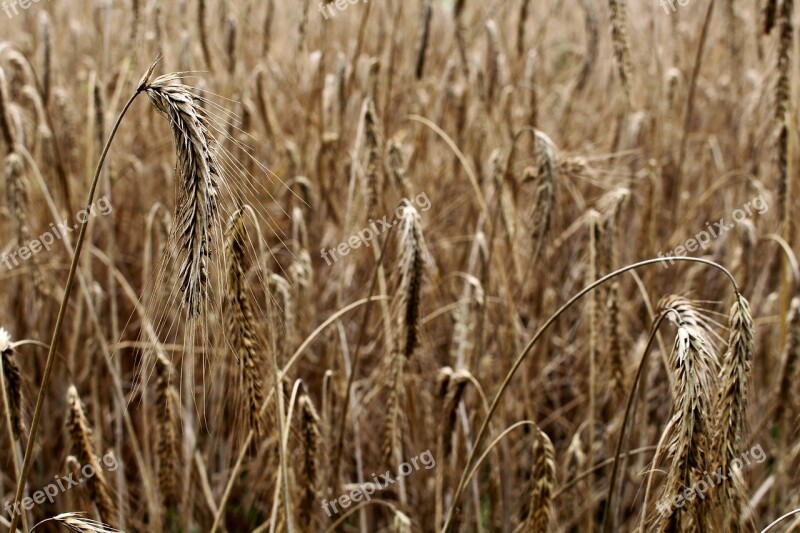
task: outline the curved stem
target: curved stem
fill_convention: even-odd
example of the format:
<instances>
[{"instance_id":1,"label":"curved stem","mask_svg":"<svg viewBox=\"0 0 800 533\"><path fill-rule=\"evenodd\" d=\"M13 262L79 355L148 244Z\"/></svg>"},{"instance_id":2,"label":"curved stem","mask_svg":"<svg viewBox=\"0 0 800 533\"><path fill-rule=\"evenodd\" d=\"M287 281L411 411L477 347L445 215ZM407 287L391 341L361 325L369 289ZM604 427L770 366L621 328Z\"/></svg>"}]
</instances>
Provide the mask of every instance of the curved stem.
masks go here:
<instances>
[{"instance_id":1,"label":"curved stem","mask_svg":"<svg viewBox=\"0 0 800 533\"><path fill-rule=\"evenodd\" d=\"M495 396L488 413L484 419L475 440L474 447L468 458L459 483L453 497L443 529L443 533L449 532L452 526L454 514L465 485L465 481L472 465L475 454L488 427L488 423L498 406L501 398L508 387L513 376L532 348L542 335L560 315L585 295L606 282L626 272L665 261L682 261L706 264L723 272L729 279L737 295L740 293L739 287L733 275L721 265L706 259L691 257L664 257L651 259L628 265L597 280L583 289L564 304L542 325L522 351L517 357Z\"/></svg>"},{"instance_id":2,"label":"curved stem","mask_svg":"<svg viewBox=\"0 0 800 533\"><path fill-rule=\"evenodd\" d=\"M648 359L651 347L661 324L671 310L667 310L659 315L653 325L652 330L645 347L642 356L628 399L614 455L615 459L613 465L604 514L603 531L608 532L613 521L612 517L614 514L613 499L615 492L615 487L619 469L619 460L626 429L630 415L632 406L636 397L636 392L640 384L639 382Z\"/></svg>"},{"instance_id":3,"label":"curved stem","mask_svg":"<svg viewBox=\"0 0 800 533\"><path fill-rule=\"evenodd\" d=\"M66 283L50 344L43 376L35 407L22 468L18 482L14 502L15 506L21 501L27 475L31 466L36 436L39 428L47 388L49 384L55 360L56 350L59 341L64 320L85 237L89 219L88 216L81 224ZM112 142L121 124L123 118L137 97L144 90L141 84L126 103L117 119L104 147L93 176L88 195L86 205L87 212L91 208L99 179L100 174ZM20 516L16 512L12 518L10 529L12 532L16 529Z\"/></svg>"},{"instance_id":4,"label":"curved stem","mask_svg":"<svg viewBox=\"0 0 800 533\"><path fill-rule=\"evenodd\" d=\"M763 529L761 533L766 533L775 527L779 523L785 519L793 515L800 513L800 509L796 509L785 514L771 523L764 529Z\"/></svg>"}]
</instances>

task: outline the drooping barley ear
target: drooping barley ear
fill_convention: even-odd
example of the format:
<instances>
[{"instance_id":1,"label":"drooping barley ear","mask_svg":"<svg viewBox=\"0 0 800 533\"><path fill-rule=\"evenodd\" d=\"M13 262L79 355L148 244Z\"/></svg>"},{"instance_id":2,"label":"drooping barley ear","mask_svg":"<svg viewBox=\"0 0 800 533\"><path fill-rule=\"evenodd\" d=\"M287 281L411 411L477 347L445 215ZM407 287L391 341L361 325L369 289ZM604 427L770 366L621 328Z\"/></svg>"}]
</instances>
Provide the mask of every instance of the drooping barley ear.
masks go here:
<instances>
[{"instance_id":1,"label":"drooping barley ear","mask_svg":"<svg viewBox=\"0 0 800 533\"><path fill-rule=\"evenodd\" d=\"M197 15L198 33L200 41L203 58L205 63L209 70L213 70L213 67L209 47L206 24L206 0L198 0L198 10Z\"/></svg>"},{"instance_id":2,"label":"drooping barley ear","mask_svg":"<svg viewBox=\"0 0 800 533\"><path fill-rule=\"evenodd\" d=\"M366 155L365 166L365 183L367 198L368 212L373 216L377 216L379 208L378 202L381 194L383 179L383 169L381 131L381 127L373 99L369 98L366 103L364 118L365 146Z\"/></svg>"},{"instance_id":3,"label":"drooping barley ear","mask_svg":"<svg viewBox=\"0 0 800 533\"><path fill-rule=\"evenodd\" d=\"M557 164L553 144L545 134L536 129L536 155L535 180L536 186L534 197L529 214L531 235L533 244L533 250L530 263L535 264L538 260L551 227L553 211L555 203L555 188L557 180Z\"/></svg>"},{"instance_id":4,"label":"drooping barley ear","mask_svg":"<svg viewBox=\"0 0 800 533\"><path fill-rule=\"evenodd\" d=\"M94 477L86 478L85 485L92 501L95 505L101 521L113 527L116 523L116 514L105 477L96 457L91 440L91 430L86 419L81 401L75 386L71 385L67 390L66 399L68 411L67 418L67 425L71 440L71 452L78 460L81 465L91 465L95 471Z\"/></svg>"},{"instance_id":5,"label":"drooping barley ear","mask_svg":"<svg viewBox=\"0 0 800 533\"><path fill-rule=\"evenodd\" d=\"M778 0L768 0L764 3L763 18L763 28L764 34L770 34L775 24L775 17L777 12L777 8Z\"/></svg>"},{"instance_id":6,"label":"drooping barley ear","mask_svg":"<svg viewBox=\"0 0 800 533\"><path fill-rule=\"evenodd\" d=\"M237 56L236 53L237 31L236 23L234 18L230 17L226 18L225 31L225 40L226 46L225 46L227 58L227 69L230 75L234 73L236 66L236 60Z\"/></svg>"},{"instance_id":7,"label":"drooping barley ear","mask_svg":"<svg viewBox=\"0 0 800 533\"><path fill-rule=\"evenodd\" d=\"M632 69L630 57L630 52L626 24L627 26L627 13L626 0L609 0L611 29L614 54L618 72L627 101L630 105L631 99L631 73Z\"/></svg>"},{"instance_id":8,"label":"drooping barley ear","mask_svg":"<svg viewBox=\"0 0 800 533\"><path fill-rule=\"evenodd\" d=\"M14 351L10 336L5 329L0 328L0 358L2 358L2 375L0 378L4 380L5 390L8 398L3 398L3 402L7 401L7 407L11 423L12 440L16 440L20 438L25 428L22 419L23 390L21 373L15 360Z\"/></svg>"},{"instance_id":9,"label":"drooping barley ear","mask_svg":"<svg viewBox=\"0 0 800 533\"><path fill-rule=\"evenodd\" d=\"M537 55L535 51L531 50L528 55L525 68L525 86L528 96L527 126L537 127L539 122L538 113L538 92L536 80L537 66Z\"/></svg>"},{"instance_id":10,"label":"drooping barley ear","mask_svg":"<svg viewBox=\"0 0 800 533\"><path fill-rule=\"evenodd\" d=\"M722 472L730 472L732 463L740 457L743 451L747 420L747 400L751 366L755 348L753 322L748 301L738 293L729 313L728 331L729 335L727 349L724 355L719 380L719 392L716 399L715 414L714 419L718 425L718 432L714 440L716 448L710 467L714 469L721 467ZM724 484L720 493L725 510L724 531L741 532L752 530L741 523L739 516L748 502L743 492L741 480L733 479L731 483Z\"/></svg>"},{"instance_id":11,"label":"drooping barley ear","mask_svg":"<svg viewBox=\"0 0 800 533\"><path fill-rule=\"evenodd\" d=\"M51 83L51 70L52 48L49 15L44 10L39 13L39 27L42 45L42 74L41 83L42 99L45 103L49 102Z\"/></svg>"},{"instance_id":12,"label":"drooping barley ear","mask_svg":"<svg viewBox=\"0 0 800 533\"><path fill-rule=\"evenodd\" d=\"M619 400L623 398L625 393L625 366L623 360L623 354L620 327L618 298L619 284L615 282L610 287L608 296L606 309L608 322L608 361L611 378L611 389L612 395L615 400Z\"/></svg>"},{"instance_id":13,"label":"drooping barley ear","mask_svg":"<svg viewBox=\"0 0 800 533\"><path fill-rule=\"evenodd\" d=\"M241 374L245 389L245 406L247 413L249 427L256 435L261 436L263 431L263 422L259 412L264 401L263 388L265 363L260 355L249 296L249 291L246 278L246 246L249 241L244 224L243 213L241 209L235 212L230 221L226 233L226 245L225 250L227 274L226 301L229 341L241 370Z\"/></svg>"},{"instance_id":14,"label":"drooping barley ear","mask_svg":"<svg viewBox=\"0 0 800 533\"><path fill-rule=\"evenodd\" d=\"M177 392L172 381L173 372L172 363L162 354L158 354L155 367L156 379L156 393L155 402L158 442L157 446L158 464L158 485L164 507L168 518L175 513L176 508L180 501L178 482L180 478L179 444L176 426L177 417L176 408L180 403L176 401Z\"/></svg>"},{"instance_id":15,"label":"drooping barley ear","mask_svg":"<svg viewBox=\"0 0 800 533\"><path fill-rule=\"evenodd\" d=\"M303 465L302 472L303 480L302 484L303 492L299 507L302 515L298 525L305 531L311 531L316 529L316 507L315 503L319 493L319 474L320 466L319 462L322 445L320 427L320 419L310 397L305 393L300 397L299 404L301 419L301 429L303 444Z\"/></svg>"},{"instance_id":16,"label":"drooping barley ear","mask_svg":"<svg viewBox=\"0 0 800 533\"><path fill-rule=\"evenodd\" d=\"M674 383L673 389L672 428L668 446L671 458L663 495L664 502L670 500L705 477L705 472L709 470L708 458L711 436L712 413L711 408L712 380L716 373L717 363L702 333L694 326L684 323L680 323L670 360ZM656 531L681 531L691 523L703 529L707 517L703 511L701 502L696 498L682 507L672 506L668 512L660 513L656 520Z\"/></svg>"},{"instance_id":17,"label":"drooping barley ear","mask_svg":"<svg viewBox=\"0 0 800 533\"><path fill-rule=\"evenodd\" d=\"M693 334L701 338L705 346L707 346L711 349L715 348L718 337L711 334L713 325L711 320L703 314L702 310L698 303L681 296L673 295L669 295L662 298L657 304L656 311L661 312L671 310L678 314L682 323L693 328Z\"/></svg>"},{"instance_id":18,"label":"drooping barley ear","mask_svg":"<svg viewBox=\"0 0 800 533\"><path fill-rule=\"evenodd\" d=\"M525 44L525 28L529 12L530 0L521 0L520 9L517 23L516 42L516 47L517 55L521 57L524 52Z\"/></svg>"},{"instance_id":19,"label":"drooping barley ear","mask_svg":"<svg viewBox=\"0 0 800 533\"><path fill-rule=\"evenodd\" d=\"M13 151L14 141L13 129L11 123L9 111L11 103L4 71L0 67L0 133L6 146L5 153L7 154Z\"/></svg>"},{"instance_id":20,"label":"drooping barley ear","mask_svg":"<svg viewBox=\"0 0 800 533\"><path fill-rule=\"evenodd\" d=\"M550 524L553 513L552 501L556 480L555 453L553 445L549 437L537 426L534 431L533 452L534 462L531 474L531 491L529 512L526 524L526 531L533 533L546 533L550 531Z\"/></svg>"},{"instance_id":21,"label":"drooping barley ear","mask_svg":"<svg viewBox=\"0 0 800 533\"><path fill-rule=\"evenodd\" d=\"M412 356L419 342L420 302L420 297L423 278L423 266L425 249L419 213L411 204L409 200L404 200L402 219L400 225L400 242L401 256L399 269L400 273L400 282L398 288L398 333L401 337L397 345L401 354L407 359Z\"/></svg>"},{"instance_id":22,"label":"drooping barley ear","mask_svg":"<svg viewBox=\"0 0 800 533\"><path fill-rule=\"evenodd\" d=\"M216 144L207 127L208 120L187 86L178 83L175 75L165 75L155 79L143 89L159 112L169 119L176 151L177 161L176 170L179 183L176 213L176 231L183 260L179 273L183 304L190 318L197 318L205 311L208 294L208 282L207 265L211 252L211 227L217 211L218 182L222 177L222 171L217 162Z\"/></svg>"},{"instance_id":23,"label":"drooping barley ear","mask_svg":"<svg viewBox=\"0 0 800 533\"><path fill-rule=\"evenodd\" d=\"M432 13L432 0L423 0L423 8L422 23L420 29L419 42L417 48L417 56L415 70L415 75L417 80L421 79L424 73L424 68L430 33L430 29Z\"/></svg>"}]
</instances>

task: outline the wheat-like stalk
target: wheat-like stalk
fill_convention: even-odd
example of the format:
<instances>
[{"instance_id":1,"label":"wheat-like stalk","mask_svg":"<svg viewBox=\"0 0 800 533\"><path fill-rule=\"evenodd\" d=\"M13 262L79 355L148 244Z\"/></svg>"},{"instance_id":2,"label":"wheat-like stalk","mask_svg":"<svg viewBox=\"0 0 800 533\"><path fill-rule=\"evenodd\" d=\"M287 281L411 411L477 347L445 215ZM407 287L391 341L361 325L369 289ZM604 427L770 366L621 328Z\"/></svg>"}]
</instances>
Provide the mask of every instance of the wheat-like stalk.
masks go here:
<instances>
[{"instance_id":1,"label":"wheat-like stalk","mask_svg":"<svg viewBox=\"0 0 800 533\"><path fill-rule=\"evenodd\" d=\"M315 530L316 505L315 503L319 493L320 468L319 459L322 452L321 448L322 444L321 440L320 419L311 399L305 392L300 398L299 405L301 420L301 430L303 445L302 478L303 476L302 489L303 493L299 506L300 511L302 515L299 524L307 531Z\"/></svg>"},{"instance_id":2,"label":"wheat-like stalk","mask_svg":"<svg viewBox=\"0 0 800 533\"><path fill-rule=\"evenodd\" d=\"M101 521L113 527L116 523L116 514L108 485L103 474L102 469L99 465L92 443L92 433L85 416L83 406L75 386L71 385L68 389L66 395L67 409L68 407L67 423L72 445L72 454L76 456L82 466L91 465L95 472L93 476L84 480L91 499L96 507Z\"/></svg>"},{"instance_id":3,"label":"wheat-like stalk","mask_svg":"<svg viewBox=\"0 0 800 533\"><path fill-rule=\"evenodd\" d=\"M392 464L395 453L395 449L402 420L401 404L403 391L405 360L395 350L390 357L389 364L389 373L386 381L387 397L385 404L385 413L383 421L381 454L382 464Z\"/></svg>"},{"instance_id":4,"label":"wheat-like stalk","mask_svg":"<svg viewBox=\"0 0 800 533\"><path fill-rule=\"evenodd\" d=\"M407 199L403 204L400 228L400 242L401 256L399 269L400 273L400 281L397 292L398 296L399 310L397 324L400 337L399 347L400 351L405 358L411 358L419 342L420 312L420 297L423 280L423 268L425 248L420 219L418 212Z\"/></svg>"},{"instance_id":5,"label":"wheat-like stalk","mask_svg":"<svg viewBox=\"0 0 800 533\"><path fill-rule=\"evenodd\" d=\"M627 101L631 102L631 73L632 69L630 57L630 50L627 32L627 11L626 0L609 0L611 28L611 32L615 59L619 76Z\"/></svg>"},{"instance_id":6,"label":"wheat-like stalk","mask_svg":"<svg viewBox=\"0 0 800 533\"><path fill-rule=\"evenodd\" d=\"M207 263L211 253L211 228L217 209L219 188L222 172L217 162L215 142L209 132L207 117L188 87L178 82L178 75L168 74L157 78L145 86L144 90L157 110L170 121L177 158L177 178L180 183L176 211L176 227L183 260L179 273L184 305L190 318L197 318L205 309L205 304L208 297L208 282Z\"/></svg>"},{"instance_id":7,"label":"wheat-like stalk","mask_svg":"<svg viewBox=\"0 0 800 533\"><path fill-rule=\"evenodd\" d=\"M177 395L172 380L172 365L163 354L158 354L156 362L156 416L158 441L157 445L158 465L158 486L167 515L173 512L180 500L178 483L180 479L179 462L179 443L175 424L177 419L175 409L180 403L176 401Z\"/></svg>"},{"instance_id":8,"label":"wheat-like stalk","mask_svg":"<svg viewBox=\"0 0 800 533\"><path fill-rule=\"evenodd\" d=\"M401 143L391 139L387 144L387 166L395 186L403 193L404 197L410 197L412 193L411 183L408 177L407 166L403 154Z\"/></svg>"},{"instance_id":9,"label":"wheat-like stalk","mask_svg":"<svg viewBox=\"0 0 800 533\"><path fill-rule=\"evenodd\" d=\"M462 400L465 389L469 382L469 374L463 370L459 370L448 376L446 393L444 396L442 408L442 420L440 433L442 440L442 450L441 457L443 460L449 457L452 452L452 444L455 431L458 407Z\"/></svg>"},{"instance_id":10,"label":"wheat-like stalk","mask_svg":"<svg viewBox=\"0 0 800 533\"><path fill-rule=\"evenodd\" d=\"M719 393L716 399L715 419L719 429L713 443L717 447L713 457L718 465L710 464L712 468L719 465L724 473L730 471L732 462L741 456L745 437L747 418L747 402L750 371L755 348L753 322L748 301L738 293L730 311L728 327L729 328L728 347L723 359L719 380ZM724 484L721 491L725 511L724 530L732 532L749 531L737 516L747 504L739 478L734 478L731 483Z\"/></svg>"},{"instance_id":11,"label":"wheat-like stalk","mask_svg":"<svg viewBox=\"0 0 800 533\"><path fill-rule=\"evenodd\" d=\"M550 531L550 524L553 511L552 502L556 479L555 455L553 445L549 436L536 426L533 437L533 451L534 463L531 473L531 484L530 507L525 530L531 533L546 533Z\"/></svg>"},{"instance_id":12,"label":"wheat-like stalk","mask_svg":"<svg viewBox=\"0 0 800 533\"><path fill-rule=\"evenodd\" d=\"M254 319L249 298L246 276L246 247L248 239L244 223L243 213L240 208L231 218L226 233L226 258L227 274L226 303L229 339L240 367L245 388L245 401L249 427L260 437L262 433L263 427L260 410L264 400L263 389L263 373L264 363L259 351Z\"/></svg>"},{"instance_id":13,"label":"wheat-like stalk","mask_svg":"<svg viewBox=\"0 0 800 533\"><path fill-rule=\"evenodd\" d=\"M536 157L537 162L534 175L535 185L534 197L529 214L531 235L534 247L531 262L536 263L545 244L545 240L551 228L555 199L555 189L557 181L557 164L553 145L551 140L543 133L536 129Z\"/></svg>"},{"instance_id":14,"label":"wheat-like stalk","mask_svg":"<svg viewBox=\"0 0 800 533\"><path fill-rule=\"evenodd\" d=\"M673 434L669 441L668 449L671 457L671 462L664 490L664 498L668 501L704 477L709 465L707 458L710 442L712 380L716 363L710 347L696 327L683 322L679 327L670 359L671 367L674 376L672 428ZM657 518L656 527L657 531L679 531L692 527L703 528L704 517L699 500L695 498L681 507L671 507L669 513L663 513Z\"/></svg>"},{"instance_id":15,"label":"wheat-like stalk","mask_svg":"<svg viewBox=\"0 0 800 533\"><path fill-rule=\"evenodd\" d=\"M378 202L382 188L383 180L383 169L381 127L373 98L368 98L365 106L364 121L365 148L366 154L364 171L368 213L376 217L379 209Z\"/></svg>"},{"instance_id":16,"label":"wheat-like stalk","mask_svg":"<svg viewBox=\"0 0 800 533\"><path fill-rule=\"evenodd\" d=\"M30 239L30 231L28 227L28 212L29 186L26 178L23 172L23 165L21 157L16 153L12 152L4 159L4 169L5 197L10 216L14 220L17 227L17 244L20 246L27 244Z\"/></svg>"},{"instance_id":17,"label":"wheat-like stalk","mask_svg":"<svg viewBox=\"0 0 800 533\"><path fill-rule=\"evenodd\" d=\"M791 117L789 106L791 94L793 35L793 6L794 0L782 0L779 16L780 32L777 65L777 79L775 91L775 106L776 120L778 124L778 185L779 219L784 226L784 238L788 240L790 224L788 219L790 207L790 152L790 136L789 132Z\"/></svg>"}]
</instances>

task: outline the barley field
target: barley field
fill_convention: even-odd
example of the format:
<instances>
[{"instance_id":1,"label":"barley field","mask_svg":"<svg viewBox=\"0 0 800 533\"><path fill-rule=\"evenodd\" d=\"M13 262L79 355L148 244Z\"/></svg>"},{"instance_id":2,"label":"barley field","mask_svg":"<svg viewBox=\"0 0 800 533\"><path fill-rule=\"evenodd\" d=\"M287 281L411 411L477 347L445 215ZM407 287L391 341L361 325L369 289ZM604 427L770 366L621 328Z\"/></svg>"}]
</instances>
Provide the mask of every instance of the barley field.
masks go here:
<instances>
[{"instance_id":1,"label":"barley field","mask_svg":"<svg viewBox=\"0 0 800 533\"><path fill-rule=\"evenodd\" d=\"M0 530L18 532L598 532L800 532L800 267L797 259L798 69L793 0L0 0L0 514Z\"/></svg>"}]
</instances>

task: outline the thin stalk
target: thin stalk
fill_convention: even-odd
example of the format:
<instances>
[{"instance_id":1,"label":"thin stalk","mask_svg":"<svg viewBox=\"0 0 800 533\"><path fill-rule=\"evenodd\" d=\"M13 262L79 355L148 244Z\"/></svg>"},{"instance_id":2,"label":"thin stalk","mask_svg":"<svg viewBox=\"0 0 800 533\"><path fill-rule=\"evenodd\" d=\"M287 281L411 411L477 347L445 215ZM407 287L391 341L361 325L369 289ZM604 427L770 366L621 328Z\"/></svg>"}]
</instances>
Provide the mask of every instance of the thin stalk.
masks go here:
<instances>
[{"instance_id":1,"label":"thin stalk","mask_svg":"<svg viewBox=\"0 0 800 533\"><path fill-rule=\"evenodd\" d=\"M340 417L340 424L334 450L333 475L338 484L338 471L343 445L344 435L350 402L351 391L360 360L360 349L365 333L368 317L369 317L368 308L365 308L359 330L359 337L354 353L351 367L347 377L347 384L345 390L345 396L343 402L342 413ZM377 261L370 288L367 297L371 299L377 283L378 276L388 245L391 227L383 243L380 255Z\"/></svg>"},{"instance_id":2,"label":"thin stalk","mask_svg":"<svg viewBox=\"0 0 800 533\"><path fill-rule=\"evenodd\" d=\"M712 17L715 0L710 0L707 9L701 33L687 99L686 109L684 114L683 127L678 160L676 186L674 204L677 207L680 201L682 192L683 172L683 166L685 161L688 138L688 132L691 119L693 115L694 105L697 84L710 23Z\"/></svg>"},{"instance_id":3,"label":"thin stalk","mask_svg":"<svg viewBox=\"0 0 800 533\"><path fill-rule=\"evenodd\" d=\"M18 504L21 500L24 491L25 481L31 466L36 435L40 426L46 391L49 384L56 357L56 350L60 337L63 324L87 229L89 218L87 217L81 224L66 283L50 344L42 381L37 398L23 462L22 470L17 485L14 504ZM144 90L145 80L153 70L152 66L147 74L123 108L117 119L104 147L93 176L86 204L86 210L88 213L93 203L101 171L112 142L121 124L122 120L138 95ZM20 516L14 513L9 530L14 531L18 524Z\"/></svg>"},{"instance_id":4,"label":"thin stalk","mask_svg":"<svg viewBox=\"0 0 800 533\"><path fill-rule=\"evenodd\" d=\"M517 370L541 336L555 321L566 310L588 293L610 280L628 271L655 264L665 260L669 261L673 260L706 264L723 272L730 280L736 294L740 293L739 287L735 279L729 271L722 266L712 261L700 258L690 257L666 257L646 260L629 265L610 273L587 286L571 298L564 304L542 325L515 360L494 398L494 399L475 439L475 446L469 455L458 485L453 497L443 529L443 533L451 531L456 508L466 482L476 452L479 448L487 428L489 421L499 405L500 400Z\"/></svg>"}]
</instances>

